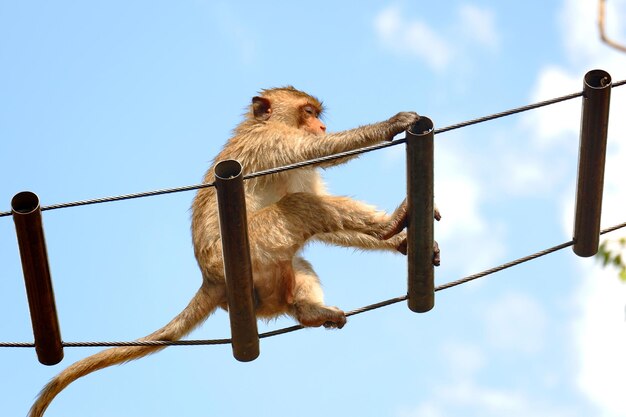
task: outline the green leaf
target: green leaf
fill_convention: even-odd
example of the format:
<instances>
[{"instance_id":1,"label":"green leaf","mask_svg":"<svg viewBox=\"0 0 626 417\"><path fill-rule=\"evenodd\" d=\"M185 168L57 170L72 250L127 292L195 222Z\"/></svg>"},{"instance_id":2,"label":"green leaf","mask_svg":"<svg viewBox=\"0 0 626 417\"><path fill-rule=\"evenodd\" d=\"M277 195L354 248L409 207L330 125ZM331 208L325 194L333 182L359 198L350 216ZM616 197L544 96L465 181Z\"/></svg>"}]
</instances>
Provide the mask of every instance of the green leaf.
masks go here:
<instances>
[{"instance_id":1,"label":"green leaf","mask_svg":"<svg viewBox=\"0 0 626 417\"><path fill-rule=\"evenodd\" d=\"M608 251L604 250L598 252L598 255L601 256L602 262L603 267L605 267L609 264L611 255Z\"/></svg>"}]
</instances>

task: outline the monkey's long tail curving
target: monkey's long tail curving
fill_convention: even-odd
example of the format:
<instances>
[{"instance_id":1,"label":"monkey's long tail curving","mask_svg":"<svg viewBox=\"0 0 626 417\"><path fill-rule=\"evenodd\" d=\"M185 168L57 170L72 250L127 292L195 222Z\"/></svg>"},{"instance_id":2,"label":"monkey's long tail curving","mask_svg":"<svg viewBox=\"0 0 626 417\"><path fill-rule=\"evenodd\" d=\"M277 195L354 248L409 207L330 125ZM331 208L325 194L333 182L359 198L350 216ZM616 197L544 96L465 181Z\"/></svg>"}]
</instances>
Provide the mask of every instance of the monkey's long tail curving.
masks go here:
<instances>
[{"instance_id":1,"label":"monkey's long tail curving","mask_svg":"<svg viewBox=\"0 0 626 417\"><path fill-rule=\"evenodd\" d=\"M124 363L156 352L165 348L167 346L133 346L131 347L117 347L108 349L83 359L73 364L54 377L42 390L29 412L29 417L41 417L53 399L65 388L71 383L81 377L112 365ZM216 308L219 302L219 294L209 289L204 283L184 310L174 318L166 326L139 340L178 340L190 332L207 318Z\"/></svg>"}]
</instances>

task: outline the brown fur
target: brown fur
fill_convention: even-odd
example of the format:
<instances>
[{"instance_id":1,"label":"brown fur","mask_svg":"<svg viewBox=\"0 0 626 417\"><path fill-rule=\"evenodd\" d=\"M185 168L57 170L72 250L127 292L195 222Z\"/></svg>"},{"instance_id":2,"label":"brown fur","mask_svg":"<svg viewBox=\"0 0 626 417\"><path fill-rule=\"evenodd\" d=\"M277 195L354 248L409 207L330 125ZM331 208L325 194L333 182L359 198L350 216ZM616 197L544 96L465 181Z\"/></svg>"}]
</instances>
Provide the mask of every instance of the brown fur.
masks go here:
<instances>
[{"instance_id":1,"label":"brown fur","mask_svg":"<svg viewBox=\"0 0 626 417\"><path fill-rule=\"evenodd\" d=\"M392 217L363 203L344 197L331 196L326 191L316 168L304 168L245 181L245 188L254 285L258 303L256 311L258 317L273 317L283 314L291 315L303 325L342 328L346 321L345 314L336 307L325 306L319 280L311 265L297 254L305 243L312 239L343 246L394 251L405 247L405 234L398 225L404 221L405 211L400 207ZM244 121L236 128L232 137L215 160L235 159L241 162L246 173L262 170L363 147L391 139L419 119L417 114L410 112L400 113L386 121L338 133L325 134L325 127L318 117L323 110L322 103L314 97L290 87L263 90L253 101ZM192 235L195 255L203 277L202 286L186 308L165 327L147 336L142 340L178 340L201 323L218 307L226 308L226 291L214 187L198 190L192 209ZM41 417L53 398L74 380L102 368L132 360L157 351L164 347L116 347L80 360L57 375L43 390L30 411L30 417ZM205 182L214 182L214 165L203 178ZM305 111L308 105L315 110L313 115Z\"/></svg>"}]
</instances>

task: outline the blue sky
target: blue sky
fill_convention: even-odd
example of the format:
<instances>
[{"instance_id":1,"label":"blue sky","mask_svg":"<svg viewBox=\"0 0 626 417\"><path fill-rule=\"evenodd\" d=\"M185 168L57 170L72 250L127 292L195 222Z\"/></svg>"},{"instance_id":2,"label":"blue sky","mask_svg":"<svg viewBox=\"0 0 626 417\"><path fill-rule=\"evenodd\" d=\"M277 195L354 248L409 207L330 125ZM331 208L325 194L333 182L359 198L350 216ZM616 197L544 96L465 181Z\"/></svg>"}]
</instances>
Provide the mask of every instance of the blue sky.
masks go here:
<instances>
[{"instance_id":1,"label":"blue sky","mask_svg":"<svg viewBox=\"0 0 626 417\"><path fill-rule=\"evenodd\" d=\"M614 80L626 79L626 57L600 43L596 31L595 1L515 2L462 1L436 2L216 2L199 1L1 2L0 14L0 198L6 211L13 194L26 189L38 193L43 205L197 183L239 120L252 95L262 88L291 84L323 99L328 109L326 122L331 132L385 119L399 111L412 110L430 117L437 127L581 89L584 72L597 67L610 71ZM351 318L342 331L307 330L262 341L260 359L243 365L232 358L230 347L173 347L148 358L93 374L68 387L53 403L46 416L297 415L427 416L624 416L626 383L626 286L618 282L616 273L566 251L437 295L435 310L419 316L401 304ZM444 217L435 232L442 250L442 266L435 271L440 284L570 239L575 188L580 102L576 101L440 135L436 139L436 199ZM44 222L62 335L65 341L130 340L148 334L182 310L200 283L189 234L189 207L194 193L181 194L46 212ZM328 303L349 310L406 292L406 265L403 257L313 245L304 251L323 281ZM394 146L324 173L330 190L392 210L402 199L405 188L403 148ZM24 416L39 390L58 370L100 349L66 348L64 362L51 368L39 364L33 349L0 349L0 374L5 376L0 416ZM33 340L13 224L9 217L0 219L0 337L3 342ZM603 218L604 227L624 221L626 163L626 90L613 90ZM626 43L626 0L609 1L608 31ZM191 338L229 337L227 314L218 311ZM260 323L261 331L293 324L291 319Z\"/></svg>"}]
</instances>

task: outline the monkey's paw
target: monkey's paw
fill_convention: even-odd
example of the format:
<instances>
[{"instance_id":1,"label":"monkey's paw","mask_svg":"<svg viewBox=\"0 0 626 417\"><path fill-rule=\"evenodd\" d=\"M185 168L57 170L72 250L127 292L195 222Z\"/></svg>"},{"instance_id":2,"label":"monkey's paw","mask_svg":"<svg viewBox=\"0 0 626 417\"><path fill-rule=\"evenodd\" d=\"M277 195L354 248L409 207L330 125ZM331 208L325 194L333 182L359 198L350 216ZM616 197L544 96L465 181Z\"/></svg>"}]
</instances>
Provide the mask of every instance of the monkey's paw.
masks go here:
<instances>
[{"instance_id":1,"label":"monkey's paw","mask_svg":"<svg viewBox=\"0 0 626 417\"><path fill-rule=\"evenodd\" d=\"M391 141L395 135L404 131L414 124L419 121L420 117L416 112L400 112L388 120L392 128L392 135L386 140Z\"/></svg>"},{"instance_id":2,"label":"monkey's paw","mask_svg":"<svg viewBox=\"0 0 626 417\"><path fill-rule=\"evenodd\" d=\"M439 266L440 264L440 250L437 242L435 241L434 240L433 247L433 251L432 262L434 266ZM407 245L406 236L404 236L404 239L399 242L396 246L396 250L405 255L407 255Z\"/></svg>"},{"instance_id":3,"label":"monkey's paw","mask_svg":"<svg viewBox=\"0 0 626 417\"><path fill-rule=\"evenodd\" d=\"M305 308L298 308L297 320L304 326L309 327L318 327L323 326L330 329L336 328L340 329L345 325L347 321L345 313L337 307L321 306L308 306Z\"/></svg>"},{"instance_id":4,"label":"monkey's paw","mask_svg":"<svg viewBox=\"0 0 626 417\"><path fill-rule=\"evenodd\" d=\"M388 244L393 248L405 256L407 253L407 235L406 230L404 230L389 239L386 239Z\"/></svg>"}]
</instances>

